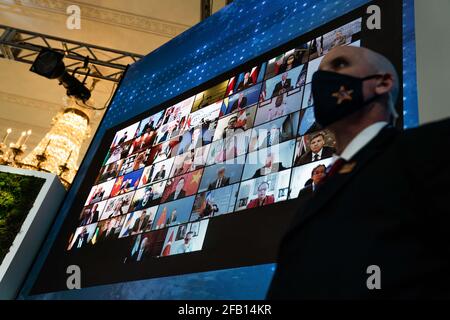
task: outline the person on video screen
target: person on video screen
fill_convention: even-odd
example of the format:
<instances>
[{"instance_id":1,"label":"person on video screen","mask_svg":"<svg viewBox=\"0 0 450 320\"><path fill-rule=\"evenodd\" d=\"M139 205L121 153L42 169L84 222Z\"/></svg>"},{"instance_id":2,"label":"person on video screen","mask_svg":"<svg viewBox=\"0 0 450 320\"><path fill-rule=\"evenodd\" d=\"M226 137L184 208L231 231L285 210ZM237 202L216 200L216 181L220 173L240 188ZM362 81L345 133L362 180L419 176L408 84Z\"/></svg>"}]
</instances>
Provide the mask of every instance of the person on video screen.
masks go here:
<instances>
[{"instance_id":1,"label":"person on video screen","mask_svg":"<svg viewBox=\"0 0 450 320\"><path fill-rule=\"evenodd\" d=\"M270 147L276 145L280 143L282 138L282 134L280 129L276 124L272 124L270 128L271 129L267 131L266 136L262 141L259 147L259 149ZM263 129L261 131L264 133Z\"/></svg>"},{"instance_id":2,"label":"person on video screen","mask_svg":"<svg viewBox=\"0 0 450 320\"><path fill-rule=\"evenodd\" d=\"M167 219L165 223L165 227L167 227L178 223L177 218L177 213L176 209L173 209L170 215Z\"/></svg>"},{"instance_id":3,"label":"person on video screen","mask_svg":"<svg viewBox=\"0 0 450 320\"><path fill-rule=\"evenodd\" d=\"M239 84L237 88L237 92L238 91L251 87L254 84L250 72L246 72L243 79Z\"/></svg>"},{"instance_id":4,"label":"person on video screen","mask_svg":"<svg viewBox=\"0 0 450 320\"><path fill-rule=\"evenodd\" d=\"M267 195L267 192L269 188L269 184L267 182L263 182L258 185L257 192L258 193L257 198L250 201L247 205L247 209L259 207L275 203L273 195Z\"/></svg>"},{"instance_id":5,"label":"person on video screen","mask_svg":"<svg viewBox=\"0 0 450 320\"><path fill-rule=\"evenodd\" d=\"M282 164L281 162L274 162L274 156L272 152L267 152L267 154L265 160L264 166L258 169L257 169L252 178L256 178L281 171L285 169L286 169Z\"/></svg>"},{"instance_id":6,"label":"person on video screen","mask_svg":"<svg viewBox=\"0 0 450 320\"><path fill-rule=\"evenodd\" d=\"M82 227L82 229L78 236L77 237L74 243L75 243L76 248L80 248L84 245L88 243L89 234L86 227Z\"/></svg>"},{"instance_id":7,"label":"person on video screen","mask_svg":"<svg viewBox=\"0 0 450 320\"><path fill-rule=\"evenodd\" d=\"M153 183L154 182L164 179L166 175L166 171L165 166L166 165L162 164L160 170L161 171L158 171L153 179Z\"/></svg>"},{"instance_id":8,"label":"person on video screen","mask_svg":"<svg viewBox=\"0 0 450 320\"><path fill-rule=\"evenodd\" d=\"M324 159L332 157L335 152L336 152L335 148L331 147L325 146L325 135L321 132L312 136L309 145L310 151L306 153L300 157L296 157L295 164L297 166L306 164Z\"/></svg>"},{"instance_id":9,"label":"person on video screen","mask_svg":"<svg viewBox=\"0 0 450 320\"><path fill-rule=\"evenodd\" d=\"M96 191L94 191L92 198L89 203L93 203L96 202L101 201L105 194L105 190L104 190L103 186L99 186Z\"/></svg>"},{"instance_id":10,"label":"person on video screen","mask_svg":"<svg viewBox=\"0 0 450 320\"><path fill-rule=\"evenodd\" d=\"M284 72L281 77L281 81L278 82L275 86L271 97L273 98L276 96L286 92L293 89L290 78L288 78L288 72Z\"/></svg>"},{"instance_id":11,"label":"person on video screen","mask_svg":"<svg viewBox=\"0 0 450 320\"><path fill-rule=\"evenodd\" d=\"M289 71L295 67L296 65L296 58L294 54L292 53L293 54L289 54L289 56L285 57L284 60L283 64L281 65L279 69L279 73L283 73Z\"/></svg>"},{"instance_id":12,"label":"person on video screen","mask_svg":"<svg viewBox=\"0 0 450 320\"><path fill-rule=\"evenodd\" d=\"M222 187L229 185L230 179L230 177L225 176L225 171L226 171L225 167L221 166L217 171L217 175L216 179L209 184L208 189L209 190L210 190Z\"/></svg>"},{"instance_id":13,"label":"person on video screen","mask_svg":"<svg viewBox=\"0 0 450 320\"><path fill-rule=\"evenodd\" d=\"M311 196L317 189L319 185L323 178L325 178L326 172L326 166L324 165L319 165L313 169L311 173L311 179L307 181L304 188L299 191L298 198L305 198Z\"/></svg>"},{"instance_id":14,"label":"person on video screen","mask_svg":"<svg viewBox=\"0 0 450 320\"><path fill-rule=\"evenodd\" d=\"M246 98L243 92L242 92L238 94L238 98L233 104L230 113L232 113L239 110L243 110L247 105L247 96Z\"/></svg>"},{"instance_id":15,"label":"person on video screen","mask_svg":"<svg viewBox=\"0 0 450 320\"><path fill-rule=\"evenodd\" d=\"M448 240L450 217L447 200L450 195L450 153L434 152L450 149L450 118L402 132L395 127L397 116L395 106L402 86L396 68L386 57L369 49L350 46L341 46L331 50L325 55L312 79L312 90L314 98L314 111L317 123L331 131L336 138L336 155L313 195L305 205L299 207L297 215L281 241L276 270L267 297L273 299L389 299L450 298L450 244ZM420 151L426 144L428 152Z\"/></svg>"},{"instance_id":16,"label":"person on video screen","mask_svg":"<svg viewBox=\"0 0 450 320\"><path fill-rule=\"evenodd\" d=\"M202 203L200 207L200 211L198 215L198 220L209 217L213 216L215 213L219 212L219 209L212 196L211 192L208 192L208 194Z\"/></svg>"},{"instance_id":17,"label":"person on video screen","mask_svg":"<svg viewBox=\"0 0 450 320\"><path fill-rule=\"evenodd\" d=\"M178 181L175 187L175 190L171 192L166 201L171 201L179 199L185 197L186 193L186 192L184 189L185 182L185 178L183 177L181 177Z\"/></svg>"},{"instance_id":18,"label":"person on video screen","mask_svg":"<svg viewBox=\"0 0 450 320\"><path fill-rule=\"evenodd\" d=\"M238 119L237 115L233 115L235 116L231 116L228 121L228 125L224 128L222 135L222 139L225 139L233 136L239 133L245 132L243 128L238 126L237 123L238 123Z\"/></svg>"},{"instance_id":19,"label":"person on video screen","mask_svg":"<svg viewBox=\"0 0 450 320\"><path fill-rule=\"evenodd\" d=\"M128 134L126 131L121 138L119 140L117 144L118 145L122 144L124 142L128 139Z\"/></svg>"},{"instance_id":20,"label":"person on video screen","mask_svg":"<svg viewBox=\"0 0 450 320\"><path fill-rule=\"evenodd\" d=\"M138 219L136 219L134 224L132 228L132 233L130 234L134 235L139 233L142 232L147 223L148 219L148 216L146 215L146 211L144 210Z\"/></svg>"},{"instance_id":21,"label":"person on video screen","mask_svg":"<svg viewBox=\"0 0 450 320\"><path fill-rule=\"evenodd\" d=\"M141 199L137 200L134 205L134 209L136 210L140 210L149 206L150 205L153 198L155 196L154 191L152 186L147 186L145 189L144 194Z\"/></svg>"},{"instance_id":22,"label":"person on video screen","mask_svg":"<svg viewBox=\"0 0 450 320\"><path fill-rule=\"evenodd\" d=\"M88 219L88 224L97 222L99 218L99 214L100 214L98 207L98 203L94 204L90 212L89 221Z\"/></svg>"},{"instance_id":23,"label":"person on video screen","mask_svg":"<svg viewBox=\"0 0 450 320\"><path fill-rule=\"evenodd\" d=\"M280 95L275 98L275 105L273 108L269 109L268 115L268 119L269 121L280 117L284 115L285 113L285 108L286 102L284 102L284 96L286 95Z\"/></svg>"},{"instance_id":24,"label":"person on video screen","mask_svg":"<svg viewBox=\"0 0 450 320\"><path fill-rule=\"evenodd\" d=\"M133 255L132 253L131 259L136 261L138 262L150 256L150 245L151 243L148 237L144 237L141 242L139 246L139 250L134 250Z\"/></svg>"},{"instance_id":25,"label":"person on video screen","mask_svg":"<svg viewBox=\"0 0 450 320\"><path fill-rule=\"evenodd\" d=\"M192 251L192 238L194 234L192 231L188 231L190 232L187 232L183 240L183 241L178 247L175 253L178 254L187 253Z\"/></svg>"}]
</instances>

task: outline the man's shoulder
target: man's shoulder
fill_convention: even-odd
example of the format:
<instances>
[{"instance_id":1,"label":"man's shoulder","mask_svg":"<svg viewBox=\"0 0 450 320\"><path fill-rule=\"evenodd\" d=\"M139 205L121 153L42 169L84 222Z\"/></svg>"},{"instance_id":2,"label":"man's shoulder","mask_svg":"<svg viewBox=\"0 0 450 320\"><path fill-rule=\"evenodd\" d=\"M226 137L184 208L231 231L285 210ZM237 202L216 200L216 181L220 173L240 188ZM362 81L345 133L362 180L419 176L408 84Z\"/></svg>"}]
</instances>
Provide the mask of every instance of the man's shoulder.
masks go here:
<instances>
[{"instance_id":1,"label":"man's shoulder","mask_svg":"<svg viewBox=\"0 0 450 320\"><path fill-rule=\"evenodd\" d=\"M312 185L309 185L303 188L299 191L299 197L302 196L313 193L313 189Z\"/></svg>"},{"instance_id":2,"label":"man's shoulder","mask_svg":"<svg viewBox=\"0 0 450 320\"><path fill-rule=\"evenodd\" d=\"M406 130L398 137L397 144L405 151L411 151L416 156L421 153L426 155L428 152L431 157L435 152L437 156L442 156L442 153L446 153L450 145L450 118L430 123L411 129Z\"/></svg>"},{"instance_id":3,"label":"man's shoulder","mask_svg":"<svg viewBox=\"0 0 450 320\"><path fill-rule=\"evenodd\" d=\"M423 138L428 137L433 134L450 134L450 118L442 120L425 124L415 128L405 130L403 135L403 139L407 141L407 140L411 140ZM444 139L450 141L449 139Z\"/></svg>"}]
</instances>

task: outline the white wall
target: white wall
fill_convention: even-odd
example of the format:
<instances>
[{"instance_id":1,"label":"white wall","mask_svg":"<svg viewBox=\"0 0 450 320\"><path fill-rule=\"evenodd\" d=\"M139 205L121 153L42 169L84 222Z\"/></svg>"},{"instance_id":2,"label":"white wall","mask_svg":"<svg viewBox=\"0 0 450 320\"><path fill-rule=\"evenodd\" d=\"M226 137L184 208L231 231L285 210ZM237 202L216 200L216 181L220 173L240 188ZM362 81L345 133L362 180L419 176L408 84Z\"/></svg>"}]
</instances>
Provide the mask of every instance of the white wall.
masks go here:
<instances>
[{"instance_id":1,"label":"white wall","mask_svg":"<svg viewBox=\"0 0 450 320\"><path fill-rule=\"evenodd\" d=\"M416 41L417 51L417 66L419 105L419 119L421 124L441 119L450 117L450 0L415 0Z\"/></svg>"}]
</instances>

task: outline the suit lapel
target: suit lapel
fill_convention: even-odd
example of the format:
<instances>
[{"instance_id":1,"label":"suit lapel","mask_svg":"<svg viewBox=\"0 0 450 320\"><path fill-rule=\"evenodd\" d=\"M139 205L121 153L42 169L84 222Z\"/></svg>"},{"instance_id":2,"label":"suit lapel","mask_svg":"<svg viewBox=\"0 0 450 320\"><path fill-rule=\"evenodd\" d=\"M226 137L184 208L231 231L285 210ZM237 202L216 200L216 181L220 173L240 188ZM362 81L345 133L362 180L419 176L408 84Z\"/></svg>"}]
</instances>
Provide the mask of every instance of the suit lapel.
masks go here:
<instances>
[{"instance_id":1,"label":"suit lapel","mask_svg":"<svg viewBox=\"0 0 450 320\"><path fill-rule=\"evenodd\" d=\"M396 128L389 127L382 129L379 134L353 157L337 174L330 178L317 190L312 198L307 202L303 208L300 208L292 223L292 227L289 229L288 234L295 229L299 227L320 211L320 209L332 199L358 172L362 168L376 155L383 151L384 147L389 143L398 132Z\"/></svg>"}]
</instances>

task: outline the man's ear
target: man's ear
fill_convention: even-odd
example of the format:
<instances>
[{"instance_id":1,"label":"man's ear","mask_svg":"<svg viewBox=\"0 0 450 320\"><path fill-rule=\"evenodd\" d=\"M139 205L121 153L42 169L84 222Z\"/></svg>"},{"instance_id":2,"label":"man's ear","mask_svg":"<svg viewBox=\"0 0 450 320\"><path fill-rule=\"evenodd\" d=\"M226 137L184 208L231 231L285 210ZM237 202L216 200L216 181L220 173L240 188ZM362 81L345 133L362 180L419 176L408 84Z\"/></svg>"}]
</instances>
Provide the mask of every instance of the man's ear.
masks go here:
<instances>
[{"instance_id":1,"label":"man's ear","mask_svg":"<svg viewBox=\"0 0 450 320\"><path fill-rule=\"evenodd\" d=\"M375 91L377 95L382 95L391 92L392 89L394 85L394 78L392 74L388 73L386 73L381 77L381 81L379 82L375 88Z\"/></svg>"}]
</instances>

